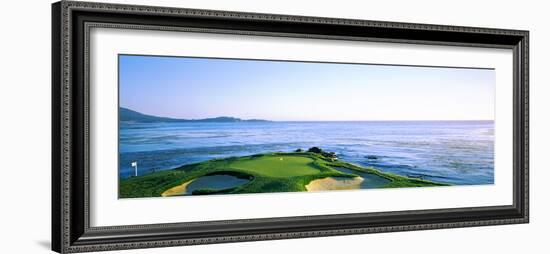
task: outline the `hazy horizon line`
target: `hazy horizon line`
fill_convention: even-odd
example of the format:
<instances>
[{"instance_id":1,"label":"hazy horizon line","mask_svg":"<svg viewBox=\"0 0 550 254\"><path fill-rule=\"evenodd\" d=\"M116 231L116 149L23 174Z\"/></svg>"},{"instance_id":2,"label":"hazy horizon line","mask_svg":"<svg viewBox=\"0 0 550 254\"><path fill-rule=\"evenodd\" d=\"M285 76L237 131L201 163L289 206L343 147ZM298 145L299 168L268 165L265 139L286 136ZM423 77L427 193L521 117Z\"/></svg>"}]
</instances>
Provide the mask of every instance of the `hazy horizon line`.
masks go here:
<instances>
[{"instance_id":1,"label":"hazy horizon line","mask_svg":"<svg viewBox=\"0 0 550 254\"><path fill-rule=\"evenodd\" d=\"M170 116L164 116L156 115L145 113L132 109L128 107L119 106L119 108L123 108L146 115L163 118L168 118L178 120L198 120L218 118L224 118L222 117L230 118L234 118L246 121L253 120L265 121L270 122L402 122L409 121L407 122L419 121L417 122L438 121L442 122L449 121L494 121L494 119L379 119L357 120L273 120L266 118L243 118L233 115L230 116L226 115L221 115L208 117L198 118L185 118Z\"/></svg>"}]
</instances>

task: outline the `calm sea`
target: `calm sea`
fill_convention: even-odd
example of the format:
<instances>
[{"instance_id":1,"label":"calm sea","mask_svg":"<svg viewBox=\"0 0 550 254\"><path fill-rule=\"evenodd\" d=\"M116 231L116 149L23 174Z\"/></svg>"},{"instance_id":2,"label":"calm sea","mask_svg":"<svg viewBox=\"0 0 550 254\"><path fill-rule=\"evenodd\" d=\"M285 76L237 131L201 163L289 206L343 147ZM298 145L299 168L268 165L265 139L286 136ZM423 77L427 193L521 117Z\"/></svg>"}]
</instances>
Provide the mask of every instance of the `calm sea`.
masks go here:
<instances>
[{"instance_id":1,"label":"calm sea","mask_svg":"<svg viewBox=\"0 0 550 254\"><path fill-rule=\"evenodd\" d=\"M131 162L137 162L139 175L161 170L171 169L182 165L217 158L248 155L269 152L290 152L299 148L304 149L316 146L328 151L336 152L341 160L365 166L372 166L380 170L408 176L455 184L492 184L494 180L494 121L374 121L372 122L251 122L229 123L121 123L119 134L119 174L122 179L133 174L134 170L131 166Z\"/></svg>"}]
</instances>

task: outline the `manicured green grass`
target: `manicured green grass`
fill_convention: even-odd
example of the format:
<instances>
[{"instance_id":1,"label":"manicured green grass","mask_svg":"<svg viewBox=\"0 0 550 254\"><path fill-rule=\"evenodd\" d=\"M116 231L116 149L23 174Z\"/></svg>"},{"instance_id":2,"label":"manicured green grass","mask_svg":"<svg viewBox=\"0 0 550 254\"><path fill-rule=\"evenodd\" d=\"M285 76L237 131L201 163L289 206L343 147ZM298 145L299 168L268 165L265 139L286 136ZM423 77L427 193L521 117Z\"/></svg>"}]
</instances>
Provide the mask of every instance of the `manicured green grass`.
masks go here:
<instances>
[{"instance_id":1,"label":"manicured green grass","mask_svg":"<svg viewBox=\"0 0 550 254\"><path fill-rule=\"evenodd\" d=\"M420 179L410 178L394 174L385 173L372 168L366 168L329 158L317 153L307 152L296 152L294 153L283 153L261 154L249 156L228 158L211 160L199 163L186 165L172 170L161 171L147 175L120 180L119 189L119 197L123 198L160 196L164 191L196 178L207 175L223 173L250 180L249 182L231 189L218 190L212 189L203 189L195 190L192 194L239 193L252 193L285 192L306 191L305 185L313 180L328 177L354 177L358 175L342 173L332 167L342 167L372 174L391 180L389 184L381 187L402 187L437 186L446 185Z\"/></svg>"},{"instance_id":2,"label":"manicured green grass","mask_svg":"<svg viewBox=\"0 0 550 254\"><path fill-rule=\"evenodd\" d=\"M303 156L281 155L273 155L271 156L262 156L255 158L248 158L240 160L237 160L229 165L230 168L242 170L257 175L272 177L284 177L284 178L296 176L313 175L319 174L320 170L313 165L314 159Z\"/></svg>"}]
</instances>

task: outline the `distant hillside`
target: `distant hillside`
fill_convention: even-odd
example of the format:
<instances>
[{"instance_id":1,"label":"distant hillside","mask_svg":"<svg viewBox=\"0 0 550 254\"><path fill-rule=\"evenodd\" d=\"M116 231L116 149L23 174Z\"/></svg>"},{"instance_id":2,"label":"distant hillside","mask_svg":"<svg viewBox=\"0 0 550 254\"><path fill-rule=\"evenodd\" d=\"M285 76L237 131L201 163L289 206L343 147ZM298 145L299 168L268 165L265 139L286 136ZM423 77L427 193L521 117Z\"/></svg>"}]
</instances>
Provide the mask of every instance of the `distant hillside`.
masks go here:
<instances>
[{"instance_id":1,"label":"distant hillside","mask_svg":"<svg viewBox=\"0 0 550 254\"><path fill-rule=\"evenodd\" d=\"M148 115L126 108L120 107L119 110L119 121L126 122L138 122L142 123L165 122L265 122L268 120L252 119L248 120L244 120L239 118L231 117L224 117L226 116L212 118L200 119L182 119L163 117Z\"/></svg>"}]
</instances>

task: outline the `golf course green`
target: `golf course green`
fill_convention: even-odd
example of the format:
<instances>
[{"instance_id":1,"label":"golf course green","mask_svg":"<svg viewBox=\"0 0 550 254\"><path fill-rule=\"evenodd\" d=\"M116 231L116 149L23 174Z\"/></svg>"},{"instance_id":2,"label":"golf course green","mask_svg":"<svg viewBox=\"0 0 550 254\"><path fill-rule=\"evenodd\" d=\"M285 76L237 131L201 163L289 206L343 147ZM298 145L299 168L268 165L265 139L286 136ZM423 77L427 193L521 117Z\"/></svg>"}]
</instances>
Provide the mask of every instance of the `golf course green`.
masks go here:
<instances>
[{"instance_id":1,"label":"golf course green","mask_svg":"<svg viewBox=\"0 0 550 254\"><path fill-rule=\"evenodd\" d=\"M221 194L254 193L291 192L366 188L359 184L365 180L375 184L365 185L369 188L387 188L437 186L443 186L448 184L440 183L388 173L382 172L373 168L366 168L338 160L332 153L328 153L321 150L313 152L310 150L306 152L272 153L210 160L198 163L185 165L171 170L165 170L142 176L128 178L120 180L119 189L119 198L129 198L192 195Z\"/></svg>"}]
</instances>

